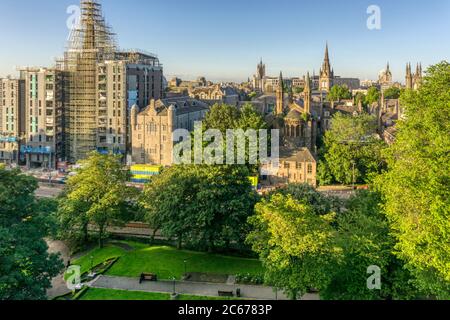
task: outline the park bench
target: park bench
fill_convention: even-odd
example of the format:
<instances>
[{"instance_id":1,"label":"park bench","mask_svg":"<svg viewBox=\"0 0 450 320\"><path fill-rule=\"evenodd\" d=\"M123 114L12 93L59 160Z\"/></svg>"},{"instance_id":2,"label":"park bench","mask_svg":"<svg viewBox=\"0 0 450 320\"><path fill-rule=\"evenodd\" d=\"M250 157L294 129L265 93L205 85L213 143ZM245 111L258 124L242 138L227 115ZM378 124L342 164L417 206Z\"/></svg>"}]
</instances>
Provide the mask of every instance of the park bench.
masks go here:
<instances>
[{"instance_id":1,"label":"park bench","mask_svg":"<svg viewBox=\"0 0 450 320\"><path fill-rule=\"evenodd\" d=\"M220 297L234 297L233 291L218 291L219 298Z\"/></svg>"},{"instance_id":2,"label":"park bench","mask_svg":"<svg viewBox=\"0 0 450 320\"><path fill-rule=\"evenodd\" d=\"M157 275L156 274L148 273L142 273L140 277L140 282L139 280L140 285L143 281L155 281L156 283L157 279Z\"/></svg>"}]
</instances>

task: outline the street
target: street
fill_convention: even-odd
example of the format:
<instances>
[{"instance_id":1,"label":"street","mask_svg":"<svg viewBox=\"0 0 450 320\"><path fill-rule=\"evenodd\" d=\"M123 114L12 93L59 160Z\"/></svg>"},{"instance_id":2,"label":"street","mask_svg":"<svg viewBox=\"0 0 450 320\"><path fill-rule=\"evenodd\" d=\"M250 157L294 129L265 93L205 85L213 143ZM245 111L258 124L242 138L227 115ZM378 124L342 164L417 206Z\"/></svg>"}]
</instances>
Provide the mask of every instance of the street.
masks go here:
<instances>
[{"instance_id":1,"label":"street","mask_svg":"<svg viewBox=\"0 0 450 320\"><path fill-rule=\"evenodd\" d=\"M36 190L36 193L35 193L38 198L53 198L57 196L62 192L63 188L62 186L51 186L47 184L44 184L40 183L39 186L38 190Z\"/></svg>"}]
</instances>

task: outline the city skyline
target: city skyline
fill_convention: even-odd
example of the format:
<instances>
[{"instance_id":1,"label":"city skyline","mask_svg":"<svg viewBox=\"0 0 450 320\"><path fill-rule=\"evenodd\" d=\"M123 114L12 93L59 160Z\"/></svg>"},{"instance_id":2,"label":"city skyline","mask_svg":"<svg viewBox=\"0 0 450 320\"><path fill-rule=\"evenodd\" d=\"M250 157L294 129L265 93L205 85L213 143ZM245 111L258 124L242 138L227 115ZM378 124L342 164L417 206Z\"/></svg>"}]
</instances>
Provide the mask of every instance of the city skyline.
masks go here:
<instances>
[{"instance_id":1,"label":"city skyline","mask_svg":"<svg viewBox=\"0 0 450 320\"><path fill-rule=\"evenodd\" d=\"M267 66L267 75L276 76L281 69L286 77L302 77L307 71L318 74L326 41L330 45L330 56L336 75L363 79L375 79L389 60L395 81L404 82L406 62L422 62L424 69L429 65L449 58L450 43L435 40L446 30L450 30L449 2L437 1L411 5L405 1L398 1L394 4L387 1L376 1L381 10L381 30L369 30L365 24L369 16L366 11L371 2L362 0L359 4L329 2L317 5L302 1L282 1L278 4L261 1L249 1L238 6L235 1L224 7L204 0L184 2L155 0L151 4L136 0L128 1L127 4L103 0L104 16L117 34L118 43L121 48L138 48L157 53L165 69L165 74L168 79L174 76L189 79L203 76L214 81L244 81L254 73L255 67L261 57ZM17 75L15 68L27 65L48 66L64 51L69 30L66 25L71 16L66 10L72 5L78 5L77 1L69 0L60 1L56 4L51 1L42 1L38 4L5 0L0 5L0 27L12 30L4 35L2 41L7 49L0 54L0 76ZM127 7L134 9L124 14ZM131 24L129 17L134 17L135 21Z\"/></svg>"}]
</instances>

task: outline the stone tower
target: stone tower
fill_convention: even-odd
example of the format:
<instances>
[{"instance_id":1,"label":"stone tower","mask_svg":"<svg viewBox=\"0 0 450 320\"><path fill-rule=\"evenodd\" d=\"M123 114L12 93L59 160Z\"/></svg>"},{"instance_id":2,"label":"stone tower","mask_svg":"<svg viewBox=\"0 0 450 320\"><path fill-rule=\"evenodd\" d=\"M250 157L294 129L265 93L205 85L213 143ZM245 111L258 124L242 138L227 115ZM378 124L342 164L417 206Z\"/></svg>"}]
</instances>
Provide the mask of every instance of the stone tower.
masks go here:
<instances>
[{"instance_id":1,"label":"stone tower","mask_svg":"<svg viewBox=\"0 0 450 320\"><path fill-rule=\"evenodd\" d=\"M307 114L310 114L311 112L311 85L309 72L308 71L305 79L304 98L304 109Z\"/></svg>"},{"instance_id":2,"label":"stone tower","mask_svg":"<svg viewBox=\"0 0 450 320\"><path fill-rule=\"evenodd\" d=\"M331 67L329 56L328 43L327 43L325 51L325 54L324 61L320 70L319 89L320 91L329 92L331 88L333 85L334 73Z\"/></svg>"},{"instance_id":3,"label":"stone tower","mask_svg":"<svg viewBox=\"0 0 450 320\"><path fill-rule=\"evenodd\" d=\"M278 81L278 85L276 91L276 107L275 114L278 115L282 115L284 111L284 97L283 82L283 78L282 73L281 71L279 77Z\"/></svg>"},{"instance_id":4,"label":"stone tower","mask_svg":"<svg viewBox=\"0 0 450 320\"><path fill-rule=\"evenodd\" d=\"M413 89L413 78L411 70L411 65L409 62L406 67L406 89Z\"/></svg>"},{"instance_id":5,"label":"stone tower","mask_svg":"<svg viewBox=\"0 0 450 320\"><path fill-rule=\"evenodd\" d=\"M414 90L418 90L420 87L422 83L423 78L422 71L422 67L421 63L418 63L416 69L416 73L414 74L413 81L413 88Z\"/></svg>"},{"instance_id":6,"label":"stone tower","mask_svg":"<svg viewBox=\"0 0 450 320\"><path fill-rule=\"evenodd\" d=\"M265 92L265 87L266 67L261 58L260 62L257 66L256 74L254 77L254 88L260 91L261 92Z\"/></svg>"}]
</instances>

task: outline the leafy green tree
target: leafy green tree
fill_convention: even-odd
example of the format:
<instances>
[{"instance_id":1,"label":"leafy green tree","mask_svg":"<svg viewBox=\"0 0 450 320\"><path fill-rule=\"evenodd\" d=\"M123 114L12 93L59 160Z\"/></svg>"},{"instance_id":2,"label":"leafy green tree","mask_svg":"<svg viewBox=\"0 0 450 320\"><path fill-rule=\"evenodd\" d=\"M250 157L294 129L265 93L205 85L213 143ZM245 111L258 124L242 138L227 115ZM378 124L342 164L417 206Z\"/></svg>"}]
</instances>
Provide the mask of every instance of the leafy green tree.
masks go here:
<instances>
[{"instance_id":1,"label":"leafy green tree","mask_svg":"<svg viewBox=\"0 0 450 320\"><path fill-rule=\"evenodd\" d=\"M354 100L354 104L357 105L361 102L364 108L365 107L367 106L366 98L366 95L363 94L365 93L359 92L355 95Z\"/></svg>"},{"instance_id":2,"label":"leafy green tree","mask_svg":"<svg viewBox=\"0 0 450 320\"><path fill-rule=\"evenodd\" d=\"M50 206L46 203L36 200L34 193L38 186L35 179L21 174L18 170L9 171L0 167L0 300L46 300L46 290L51 287L51 279L60 273L64 265L58 255L48 253L48 247L43 238L49 235L53 228L52 220L47 217L52 214Z\"/></svg>"},{"instance_id":3,"label":"leafy green tree","mask_svg":"<svg viewBox=\"0 0 450 320\"><path fill-rule=\"evenodd\" d=\"M129 208L136 194L136 190L126 185L129 177L129 173L123 169L119 156L107 155L102 155L95 152L90 155L88 159L80 162L81 168L77 170L76 174L68 179L64 197L62 198L58 215L64 232L63 237L68 238L76 236L81 232L84 241L88 240L88 229L89 225L94 225L97 230L99 246L103 248L103 242L105 237L106 231L109 226L120 226L131 218L131 214Z\"/></svg>"},{"instance_id":4,"label":"leafy green tree","mask_svg":"<svg viewBox=\"0 0 450 320\"><path fill-rule=\"evenodd\" d=\"M401 90L399 88L395 87L390 87L384 91L384 97L387 99L396 99L400 98Z\"/></svg>"},{"instance_id":5,"label":"leafy green tree","mask_svg":"<svg viewBox=\"0 0 450 320\"><path fill-rule=\"evenodd\" d=\"M377 134L377 125L375 117L367 114L363 114L355 116L345 115L341 113L336 113L332 120L331 129L325 135L325 150L324 159L326 163L325 167L337 182L344 184L350 184L354 182L362 182L367 183L371 181L376 174L380 173L384 166L384 162L382 156L382 150L387 147Z\"/></svg>"},{"instance_id":6,"label":"leafy green tree","mask_svg":"<svg viewBox=\"0 0 450 320\"><path fill-rule=\"evenodd\" d=\"M417 297L418 293L411 283L412 278L409 272L403 269L403 265L393 254L395 242L390 233L388 222L381 209L381 199L379 193L364 191L360 191L347 202L345 211L337 217L337 235L335 242L338 247L342 248L343 258L336 267L331 282L321 293L321 298L327 300L373 300L412 299ZM367 287L368 276L367 271L370 266L375 266L381 269L381 290L372 290Z\"/></svg>"},{"instance_id":7,"label":"leafy green tree","mask_svg":"<svg viewBox=\"0 0 450 320\"><path fill-rule=\"evenodd\" d=\"M429 294L444 299L450 299L450 244L449 240L450 228L450 163L449 159L450 139L450 64L445 62L429 67L422 87L417 91L405 91L401 98L402 105L406 107L406 117L397 124L396 140L388 152L388 170L376 182L384 197L386 214L391 224L392 232L397 240L396 251L399 258L404 260L408 268L416 278L416 284Z\"/></svg>"},{"instance_id":8,"label":"leafy green tree","mask_svg":"<svg viewBox=\"0 0 450 320\"><path fill-rule=\"evenodd\" d=\"M379 101L381 95L379 90L375 87L370 87L366 96L365 101L367 105L371 105L374 103Z\"/></svg>"},{"instance_id":9,"label":"leafy green tree","mask_svg":"<svg viewBox=\"0 0 450 320\"><path fill-rule=\"evenodd\" d=\"M252 245L253 250L259 255L265 269L265 282L281 289L292 299L300 298L312 289L322 290L327 287L330 282L334 267L339 259L342 251L333 244L335 229L333 225L336 220L336 215L332 213L324 215L318 215L311 205L302 203L289 196L275 194L269 199L264 199L255 206L256 215L250 218L249 221L253 228L247 238L248 243Z\"/></svg>"},{"instance_id":10,"label":"leafy green tree","mask_svg":"<svg viewBox=\"0 0 450 320\"><path fill-rule=\"evenodd\" d=\"M295 86L297 87L293 87L293 91L295 94L299 94L303 92L305 90L303 89L305 88L301 87Z\"/></svg>"},{"instance_id":11,"label":"leafy green tree","mask_svg":"<svg viewBox=\"0 0 450 320\"><path fill-rule=\"evenodd\" d=\"M249 100L251 100L257 96L257 93L256 92L252 92L249 94L248 95Z\"/></svg>"},{"instance_id":12,"label":"leafy green tree","mask_svg":"<svg viewBox=\"0 0 450 320\"><path fill-rule=\"evenodd\" d=\"M292 198L300 203L307 205L310 205L312 210L317 214L322 215L332 212L340 213L342 205L342 201L336 197L326 196L319 192L313 187L307 184L289 184L284 187L275 191L270 192L267 196L269 198L276 194L281 194L285 196L291 196Z\"/></svg>"},{"instance_id":13,"label":"leafy green tree","mask_svg":"<svg viewBox=\"0 0 450 320\"><path fill-rule=\"evenodd\" d=\"M232 242L235 245L242 245L248 230L247 218L253 213L254 204L257 200L257 195L251 188L249 177L249 172L246 166L233 166L219 165L215 166L197 165L188 166L174 166L163 171L161 175L153 178L151 183L147 184L139 200L146 213L146 220L156 229L160 229L164 236L178 239L178 246L185 244L196 249L212 251L223 248L228 248Z\"/></svg>"},{"instance_id":14,"label":"leafy green tree","mask_svg":"<svg viewBox=\"0 0 450 320\"><path fill-rule=\"evenodd\" d=\"M334 202L314 190L302 185L291 185L286 188L271 194L256 205L256 215L250 218L253 229L246 240L258 254L266 270L265 278L267 283L284 290L292 298L298 298L313 288L319 290L321 299L330 300L371 300L394 299L412 299L418 297L418 291L412 286L410 273L403 268L403 264L393 255L395 240L390 234L389 224L382 212L380 195L374 192L362 191L345 203ZM372 266L378 266L381 271L381 290L369 290L367 270Z\"/></svg>"},{"instance_id":15,"label":"leafy green tree","mask_svg":"<svg viewBox=\"0 0 450 320\"><path fill-rule=\"evenodd\" d=\"M240 110L237 107L224 104L215 104L207 114L204 121L203 130L213 129L218 130L222 133L224 145L223 144L224 149L223 154L226 155L227 137L227 130L237 130L241 129L244 133L251 129L255 130L257 135L259 136L259 130L269 128L263 116L257 111L251 103L245 103ZM245 139L246 146L245 161L252 174L256 174L259 168L258 164L250 164L248 148L249 144L249 139L247 136ZM203 142L204 147L208 146L208 143ZM237 154L237 150L235 150L235 155Z\"/></svg>"},{"instance_id":16,"label":"leafy green tree","mask_svg":"<svg viewBox=\"0 0 450 320\"><path fill-rule=\"evenodd\" d=\"M352 95L347 86L343 85L334 85L330 90L329 94L328 92L327 100L332 102L339 101L343 99L351 99Z\"/></svg>"}]
</instances>

